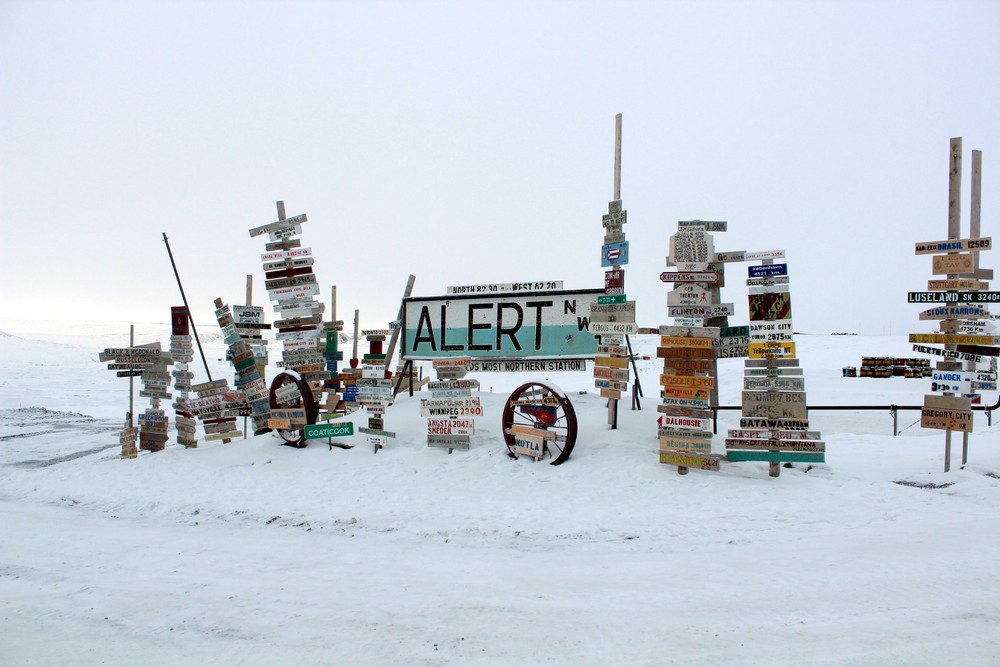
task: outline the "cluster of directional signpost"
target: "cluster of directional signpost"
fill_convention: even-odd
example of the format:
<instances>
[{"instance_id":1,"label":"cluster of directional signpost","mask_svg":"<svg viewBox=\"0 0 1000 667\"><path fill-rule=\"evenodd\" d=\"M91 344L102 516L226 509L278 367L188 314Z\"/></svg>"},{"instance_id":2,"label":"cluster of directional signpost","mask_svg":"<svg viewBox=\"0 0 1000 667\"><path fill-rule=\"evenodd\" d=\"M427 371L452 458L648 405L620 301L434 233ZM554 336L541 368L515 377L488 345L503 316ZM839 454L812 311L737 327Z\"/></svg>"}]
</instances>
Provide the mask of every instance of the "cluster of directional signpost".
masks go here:
<instances>
[{"instance_id":1,"label":"cluster of directional signpost","mask_svg":"<svg viewBox=\"0 0 1000 667\"><path fill-rule=\"evenodd\" d=\"M174 386L177 396L173 405L175 412L175 421L178 443L190 448L197 447L196 431L197 425L194 415L187 411L187 403L189 399L194 375L189 365L193 358L193 348L190 334L188 309L184 306L176 306L171 308L171 325L172 329L170 353L174 361L174 368L171 373L174 379Z\"/></svg>"},{"instance_id":2,"label":"cluster of directional signpost","mask_svg":"<svg viewBox=\"0 0 1000 667\"><path fill-rule=\"evenodd\" d=\"M690 467L719 471L719 456L711 454L712 422L714 416L710 406L717 404L717 348L722 328L728 325L728 315L732 314L732 304L720 304L720 286L725 283L721 267L714 265L714 242L708 230L725 231L725 223L694 223L680 223L678 233L670 237L667 264L677 269L660 275L661 281L674 283L667 297L668 315L675 319L675 324L659 327L660 345L657 349L657 357L663 359L663 371L660 377L662 403L658 407L659 459L661 463L675 465L679 474L686 474Z\"/></svg>"},{"instance_id":3,"label":"cluster of directional signpost","mask_svg":"<svg viewBox=\"0 0 1000 667\"><path fill-rule=\"evenodd\" d=\"M369 416L368 427L358 429L365 434L376 452L386 444L387 439L396 437L395 432L384 430L384 418L386 407L393 402L394 392L392 380L386 376L386 355L383 349L384 343L390 332L386 330L363 330L361 333L369 344L369 351L361 358L361 377L354 380L358 390L357 399L360 404L367 409Z\"/></svg>"},{"instance_id":4,"label":"cluster of directional signpost","mask_svg":"<svg viewBox=\"0 0 1000 667\"><path fill-rule=\"evenodd\" d=\"M159 400L168 399L171 374L178 394L175 405L179 444L195 448L195 417L202 419L206 441L240 436L234 420L237 414L253 415L256 434L270 428L301 431L300 440L353 435L353 423L314 424L362 407L368 411L368 427L360 429L378 451L395 433L385 430L385 412L397 389L388 368L399 333L403 331L403 374L413 374L413 359L432 360L437 377L419 408L427 423L428 446L468 450L482 406L473 394L480 382L464 378L468 370L579 370L593 356L595 385L608 401L610 428L617 428L617 403L628 390L630 361L634 363L629 336L640 332L660 335L657 357L662 361L658 432L660 462L676 466L680 475L692 468L719 470L721 460L769 462L771 476L779 476L781 462L824 462L826 450L818 432L810 430L804 378L794 343L788 270L783 250L756 252L716 252L712 233L728 231L726 221L681 221L669 241L668 269L659 279L672 285L666 305L673 324L643 330L636 325L635 301L627 301L623 281L630 248L622 230L628 218L620 197L621 114L616 117L614 198L603 217L605 290L563 291L561 281L450 287L447 297L411 297L412 275L392 329L362 331L370 350L358 360L358 310L354 321L354 350L349 369L340 365L345 354L338 349L343 322L336 319L336 287L333 291L331 321L324 322L311 249L300 247L305 214L286 219L283 202L278 202L278 221L251 229L250 236L270 235L262 260L268 294L280 319L273 323L284 348L279 372L268 393L263 374L267 361L262 308L251 306L248 275L247 305L230 308L217 299L215 313L236 372L236 392L222 379L193 385L189 362L193 359L186 306L172 309L171 353L162 354L159 343L106 349L99 357L121 376L142 376L140 396L152 400L134 428L131 401L121 440L123 458L136 458L136 448L159 452L167 440L167 418ZM959 238L961 139L952 139L948 239L916 244L916 255L931 255L933 275L925 292L909 292L909 302L933 305L919 319L939 322L940 332L910 335L914 351L939 357L922 411L921 426L946 431L946 472L949 468L951 432L963 432L963 464L979 391L996 390L1000 342L985 304L1000 301L1000 292L988 291L993 272L979 267L979 252L992 249L991 238L980 236L981 153L973 151L972 217L969 238ZM530 382L513 393L504 412L504 433L511 454L542 458L551 442L558 464L567 459L576 436L576 418L563 391ZM739 425L725 437L725 456L711 451L719 404L718 359L745 358ZM747 276L749 324L730 326L733 304L721 302L727 263L750 262ZM316 406L326 391L326 413L318 418ZM633 409L641 392L637 377L633 389ZM522 331L533 333L531 352Z\"/></svg>"},{"instance_id":5,"label":"cluster of directional signpost","mask_svg":"<svg viewBox=\"0 0 1000 667\"><path fill-rule=\"evenodd\" d=\"M483 414L479 398L471 396L472 391L480 389L478 380L464 380L472 360L471 357L446 357L433 360L433 367L438 379L428 384L431 395L430 399L421 399L421 416L428 416L427 431L427 446L447 448L450 453L456 449L466 450L470 448L471 437L475 434L475 424L474 417Z\"/></svg>"},{"instance_id":6,"label":"cluster of directional signpost","mask_svg":"<svg viewBox=\"0 0 1000 667\"><path fill-rule=\"evenodd\" d=\"M773 259L784 257L784 251L772 251L763 253L744 253L743 259L760 259L762 264L748 266L749 357L745 362L740 429L731 429L726 440L727 458L731 461L767 461L770 465L770 476L779 476L781 462L801 462L816 463L825 461L825 444L819 440L820 434L809 429L804 377L796 355L791 314L791 305L787 264L774 264Z\"/></svg>"},{"instance_id":7,"label":"cluster of directional signpost","mask_svg":"<svg viewBox=\"0 0 1000 667\"><path fill-rule=\"evenodd\" d=\"M979 267L980 252L992 249L991 237L981 237L980 205L981 199L981 151L973 151L970 238L960 238L961 214L960 206L962 149L962 138L953 138L950 145L948 235L947 240L917 243L915 249L917 255L932 255L932 278L928 282L928 291L908 293L909 303L933 304L932 308L921 313L919 319L939 322L939 333L909 335L914 351L939 357L932 374L931 394L925 395L921 416L921 427L945 431L945 472L950 470L952 432L961 432L963 436L962 464L968 461L969 434L973 431L972 403L981 401L980 391L997 389L996 359L1000 349L1000 336L994 335L995 327L989 320L994 317L986 308L987 304L1000 301L1000 292L989 291L988 281L993 278L993 271Z\"/></svg>"}]
</instances>

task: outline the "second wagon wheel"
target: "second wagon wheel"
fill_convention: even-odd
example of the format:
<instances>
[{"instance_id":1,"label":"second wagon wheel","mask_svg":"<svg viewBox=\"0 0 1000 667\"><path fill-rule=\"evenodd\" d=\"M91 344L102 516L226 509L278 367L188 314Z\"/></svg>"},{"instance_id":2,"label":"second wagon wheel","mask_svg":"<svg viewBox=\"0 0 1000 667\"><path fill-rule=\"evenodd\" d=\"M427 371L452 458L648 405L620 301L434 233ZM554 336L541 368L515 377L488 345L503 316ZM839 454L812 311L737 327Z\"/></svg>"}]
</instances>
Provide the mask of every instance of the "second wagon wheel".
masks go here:
<instances>
[{"instance_id":1,"label":"second wagon wheel","mask_svg":"<svg viewBox=\"0 0 1000 667\"><path fill-rule=\"evenodd\" d=\"M554 385L533 380L518 387L506 401L502 417L503 432L509 455L513 458L523 455L530 456L537 460L547 455L551 458L550 465L559 465L568 459L574 447L577 433L577 421L574 409L563 391Z\"/></svg>"},{"instance_id":2,"label":"second wagon wheel","mask_svg":"<svg viewBox=\"0 0 1000 667\"><path fill-rule=\"evenodd\" d=\"M271 409L303 408L307 424L315 424L318 416L318 408L308 384L296 373L286 370L275 377L270 386L269 403ZM289 429L275 429L285 443L300 448L305 447L304 428L294 426Z\"/></svg>"}]
</instances>

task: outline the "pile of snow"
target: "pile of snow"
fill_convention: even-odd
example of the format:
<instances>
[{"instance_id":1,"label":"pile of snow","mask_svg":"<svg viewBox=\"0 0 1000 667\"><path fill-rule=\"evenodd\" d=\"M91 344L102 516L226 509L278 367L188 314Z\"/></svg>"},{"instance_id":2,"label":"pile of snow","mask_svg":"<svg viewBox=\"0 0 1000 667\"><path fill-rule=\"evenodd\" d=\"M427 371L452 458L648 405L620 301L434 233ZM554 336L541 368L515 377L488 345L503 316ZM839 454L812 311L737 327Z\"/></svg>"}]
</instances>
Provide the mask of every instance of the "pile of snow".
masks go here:
<instances>
[{"instance_id":1,"label":"pile of snow","mask_svg":"<svg viewBox=\"0 0 1000 667\"><path fill-rule=\"evenodd\" d=\"M123 344L111 334L90 338L85 346L0 335L0 604L4 628L2 664L342 664L510 665L540 664L881 665L1000 665L1000 584L993 570L1000 545L998 427L977 411L968 465L960 467L961 436L954 437L953 472L943 473L944 433L919 429L917 412L900 412L898 437L889 411L811 412L811 422L827 444L827 463L783 469L780 478L768 478L766 463L722 463L722 471L679 474L656 458L657 337L634 338L644 396L639 411L621 403L618 430L608 430L606 402L596 394L588 372L554 374L549 379L567 391L581 423L572 459L560 467L507 457L499 417L508 392L532 376L479 375L484 412L468 452L427 448L419 397L402 397L385 412L385 427L399 436L376 455L361 434L342 440L357 446L345 451L314 440L303 450L285 447L271 434L225 444L213 442L120 460L117 437L128 402L128 383L96 361L99 349ZM911 356L904 337L796 336L810 405L919 405L929 380L844 378L840 369L867 356ZM721 362L721 403L738 405L742 360ZM214 377L231 377L217 339L207 345ZM725 430L738 425L738 411L724 411L712 449L722 453ZM360 427L368 421L364 409L348 417Z\"/></svg>"}]
</instances>

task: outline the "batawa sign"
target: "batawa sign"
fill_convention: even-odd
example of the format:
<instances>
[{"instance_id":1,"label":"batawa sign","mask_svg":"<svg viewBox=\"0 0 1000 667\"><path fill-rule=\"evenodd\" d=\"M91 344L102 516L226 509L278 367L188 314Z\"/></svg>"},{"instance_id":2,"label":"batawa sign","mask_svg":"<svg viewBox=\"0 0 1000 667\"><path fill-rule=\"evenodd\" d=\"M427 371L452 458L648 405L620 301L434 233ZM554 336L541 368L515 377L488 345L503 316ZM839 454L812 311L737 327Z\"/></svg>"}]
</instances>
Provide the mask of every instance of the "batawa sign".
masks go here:
<instances>
[{"instance_id":1,"label":"batawa sign","mask_svg":"<svg viewBox=\"0 0 1000 667\"><path fill-rule=\"evenodd\" d=\"M411 297L404 300L402 356L407 359L430 359L463 355L479 358L516 359L527 357L594 357L598 341L588 329L590 309L604 292L600 288L591 290L530 292L489 296L454 295L445 297Z\"/></svg>"}]
</instances>

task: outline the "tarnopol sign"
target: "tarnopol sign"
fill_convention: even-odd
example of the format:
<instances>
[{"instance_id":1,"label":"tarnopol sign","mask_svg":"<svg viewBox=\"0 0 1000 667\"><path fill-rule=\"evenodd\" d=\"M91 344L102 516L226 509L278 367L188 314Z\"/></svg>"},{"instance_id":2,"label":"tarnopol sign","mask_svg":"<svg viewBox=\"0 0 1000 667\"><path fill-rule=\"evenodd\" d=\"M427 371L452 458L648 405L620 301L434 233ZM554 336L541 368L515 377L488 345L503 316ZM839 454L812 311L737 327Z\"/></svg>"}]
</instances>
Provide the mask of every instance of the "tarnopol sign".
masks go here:
<instances>
[{"instance_id":1,"label":"tarnopol sign","mask_svg":"<svg viewBox=\"0 0 1000 667\"><path fill-rule=\"evenodd\" d=\"M405 299L402 326L402 357L406 359L429 359L454 356L501 359L580 357L595 357L597 350L597 340L588 330L590 308L604 293L604 289L570 290L484 295L451 295L435 297L410 297Z\"/></svg>"}]
</instances>

